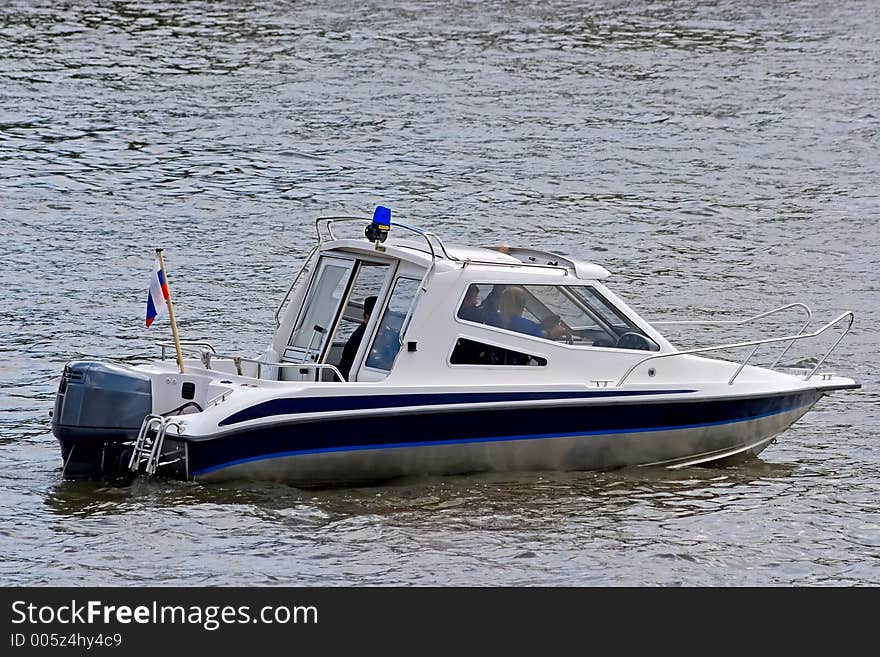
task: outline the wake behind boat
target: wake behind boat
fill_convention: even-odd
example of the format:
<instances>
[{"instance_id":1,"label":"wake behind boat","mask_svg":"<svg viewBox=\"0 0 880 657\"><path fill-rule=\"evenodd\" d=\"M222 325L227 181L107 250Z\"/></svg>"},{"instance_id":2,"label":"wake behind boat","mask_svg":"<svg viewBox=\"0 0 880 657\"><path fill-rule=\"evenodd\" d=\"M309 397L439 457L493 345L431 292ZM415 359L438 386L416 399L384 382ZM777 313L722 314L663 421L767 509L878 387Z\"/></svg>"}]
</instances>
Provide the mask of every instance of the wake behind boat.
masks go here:
<instances>
[{"instance_id":1,"label":"wake behind boat","mask_svg":"<svg viewBox=\"0 0 880 657\"><path fill-rule=\"evenodd\" d=\"M430 232L391 221L389 209L380 207L372 219L327 216L316 221L318 239L278 309L271 345L255 357L224 353L207 343L178 342L175 328L177 363L163 357L152 364L133 366L82 360L66 364L53 411L53 431L61 445L64 477L119 478L145 474L204 481L243 479L282 481L301 486L353 484L410 475L440 475L486 471L589 470L637 466L683 467L700 464L726 464L755 456L831 391L859 387L854 380L818 371L854 322L850 311L809 333L809 320L792 335L679 351L602 282L611 274L599 265L529 248L451 246ZM809 370L777 368L790 346L834 330L840 334ZM770 368L748 364L763 345L782 350ZM365 238L338 238L334 224L363 222ZM710 352L753 346L749 355L739 362L707 357ZM804 304L790 304L749 319L753 320L796 307L811 315ZM150 299L168 297L160 274Z\"/></svg>"}]
</instances>

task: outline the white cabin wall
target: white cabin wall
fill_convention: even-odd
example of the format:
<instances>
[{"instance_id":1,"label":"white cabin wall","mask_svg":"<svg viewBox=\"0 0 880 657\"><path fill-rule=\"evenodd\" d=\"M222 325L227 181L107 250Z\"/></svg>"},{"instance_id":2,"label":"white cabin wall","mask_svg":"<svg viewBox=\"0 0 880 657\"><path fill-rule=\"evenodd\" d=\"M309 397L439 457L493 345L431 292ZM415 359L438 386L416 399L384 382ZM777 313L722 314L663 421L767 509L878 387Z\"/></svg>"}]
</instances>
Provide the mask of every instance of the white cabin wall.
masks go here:
<instances>
[{"instance_id":1,"label":"white cabin wall","mask_svg":"<svg viewBox=\"0 0 880 657\"><path fill-rule=\"evenodd\" d=\"M460 385L473 382L477 373L484 383L501 385L535 383L596 385L595 381L608 381L612 386L629 367L652 353L647 352L606 348L578 347L519 335L491 327L462 322L455 316L467 286L471 284L499 283L544 285L565 284L591 284L631 318L637 318L637 325L659 344L663 353L675 348L606 286L595 280L582 280L561 269L470 264L466 266L438 258L426 292L420 298L394 367L386 382L390 385L424 384L429 380L431 385ZM506 347L548 359L548 366L452 366L449 357L458 336ZM371 251L367 244L340 242L326 246L313 257L285 306L280 325L273 335L273 346L278 353L283 353L319 258L335 246L355 253ZM648 366L640 367L629 380L643 384L657 383L687 367L688 371L709 380L718 376L719 372L732 374L737 364L703 358L693 360L686 357L673 357L650 363L655 370L654 378L647 375ZM407 342L417 342L417 351L409 352ZM747 369L740 376L756 376Z\"/></svg>"},{"instance_id":2,"label":"white cabin wall","mask_svg":"<svg viewBox=\"0 0 880 657\"><path fill-rule=\"evenodd\" d=\"M468 284L490 281L502 283L551 284L575 281L551 270L543 270L540 275L524 279L522 269L482 271L478 266L460 267L438 267L428 289L417 307L400 353L388 380L388 384L424 383L429 371L431 384L440 385L459 385L473 382L475 373L486 384L526 384L538 381L550 383L596 385L593 381L615 381L632 365L651 353L629 350L576 347L547 340L536 339L487 326L461 322L455 315ZM526 366L450 365L449 358L455 342L461 336L547 358L548 366ZM417 341L417 352L408 352L406 342Z\"/></svg>"}]
</instances>

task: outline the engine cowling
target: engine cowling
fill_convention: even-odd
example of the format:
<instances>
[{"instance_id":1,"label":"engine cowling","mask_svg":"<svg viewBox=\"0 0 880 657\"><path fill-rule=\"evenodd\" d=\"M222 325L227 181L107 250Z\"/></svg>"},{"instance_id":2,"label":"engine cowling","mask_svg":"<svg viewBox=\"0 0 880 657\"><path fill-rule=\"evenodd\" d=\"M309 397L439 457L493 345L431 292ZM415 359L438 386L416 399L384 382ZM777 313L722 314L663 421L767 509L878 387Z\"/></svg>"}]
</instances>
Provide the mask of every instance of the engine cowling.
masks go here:
<instances>
[{"instance_id":1,"label":"engine cowling","mask_svg":"<svg viewBox=\"0 0 880 657\"><path fill-rule=\"evenodd\" d=\"M71 361L65 367L56 397L52 420L52 430L61 446L65 477L70 478L127 476L127 462L126 453L137 436L145 416L152 412L152 385L148 376L126 367L95 361Z\"/></svg>"}]
</instances>

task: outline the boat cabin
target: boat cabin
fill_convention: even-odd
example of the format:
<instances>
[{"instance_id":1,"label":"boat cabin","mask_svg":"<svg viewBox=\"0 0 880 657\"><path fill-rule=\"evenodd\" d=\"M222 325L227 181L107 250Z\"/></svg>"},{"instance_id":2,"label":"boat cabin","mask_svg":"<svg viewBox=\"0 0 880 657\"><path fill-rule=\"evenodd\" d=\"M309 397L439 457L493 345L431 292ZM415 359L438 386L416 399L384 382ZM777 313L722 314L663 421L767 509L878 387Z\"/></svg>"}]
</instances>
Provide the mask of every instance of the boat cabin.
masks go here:
<instances>
[{"instance_id":1,"label":"boat cabin","mask_svg":"<svg viewBox=\"0 0 880 657\"><path fill-rule=\"evenodd\" d=\"M319 244L313 250L281 307L272 346L280 363L304 365L279 367L279 379L339 382L461 383L477 374L483 382L533 378L539 371L561 382L588 378L600 384L614 379L621 372L621 353L632 353L632 363L653 352L673 350L667 341L600 282L610 275L604 267L537 250L503 246L478 248L446 245L430 233L401 224L393 224L422 239L408 239L388 234L391 222L378 239L337 239L328 225L329 240L319 231Z\"/></svg>"}]
</instances>

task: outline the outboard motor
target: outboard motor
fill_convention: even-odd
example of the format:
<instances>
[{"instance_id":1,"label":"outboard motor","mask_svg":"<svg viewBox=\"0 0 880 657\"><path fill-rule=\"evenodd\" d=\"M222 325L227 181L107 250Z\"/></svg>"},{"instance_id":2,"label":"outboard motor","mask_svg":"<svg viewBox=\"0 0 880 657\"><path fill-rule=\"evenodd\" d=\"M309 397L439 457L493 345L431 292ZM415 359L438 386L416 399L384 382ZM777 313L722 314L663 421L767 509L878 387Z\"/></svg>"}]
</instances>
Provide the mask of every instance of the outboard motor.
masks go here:
<instances>
[{"instance_id":1,"label":"outboard motor","mask_svg":"<svg viewBox=\"0 0 880 657\"><path fill-rule=\"evenodd\" d=\"M132 448L131 443L136 439L145 416L152 412L151 380L148 376L128 368L95 361L72 361L66 365L61 379L52 417L52 432L60 442L64 464L63 477L68 478L108 478L129 477L128 463Z\"/></svg>"}]
</instances>

